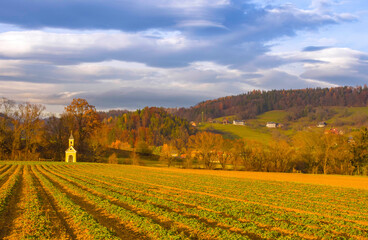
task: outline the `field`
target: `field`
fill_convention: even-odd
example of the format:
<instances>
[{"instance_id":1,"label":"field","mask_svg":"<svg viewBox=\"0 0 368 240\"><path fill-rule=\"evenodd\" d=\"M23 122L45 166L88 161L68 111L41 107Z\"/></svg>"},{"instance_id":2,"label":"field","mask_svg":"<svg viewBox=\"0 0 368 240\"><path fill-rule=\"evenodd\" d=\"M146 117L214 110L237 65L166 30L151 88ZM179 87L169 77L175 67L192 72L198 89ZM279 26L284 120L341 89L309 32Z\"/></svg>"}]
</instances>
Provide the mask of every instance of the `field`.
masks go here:
<instances>
[{"instance_id":1,"label":"field","mask_svg":"<svg viewBox=\"0 0 368 240\"><path fill-rule=\"evenodd\" d=\"M199 129L213 131L211 132L222 134L225 138L232 139L242 138L248 140L253 140L264 143L269 143L273 137L287 136L288 137L292 136L299 131L316 125L319 121L317 120L311 120L307 117L303 117L293 121L286 121L285 117L289 114L287 110L272 110L259 115L254 119L249 119L245 120L246 126L236 126L232 124L224 125L220 123L206 123L199 125ZM349 135L354 136L354 131L365 125L368 120L368 107L324 107L329 110L331 114L326 121L327 125L327 129L336 127L350 133ZM265 127L267 122L275 122L284 124L285 126L279 129L269 129ZM228 119L231 123L236 117L234 116L228 116L214 119L221 123L223 119Z\"/></svg>"},{"instance_id":2,"label":"field","mask_svg":"<svg viewBox=\"0 0 368 240\"><path fill-rule=\"evenodd\" d=\"M144 167L121 165L95 164L80 163L76 164L16 162L0 162L0 239L186 239L368 239L368 178L361 177L290 174L188 170Z\"/></svg>"},{"instance_id":3,"label":"field","mask_svg":"<svg viewBox=\"0 0 368 240\"><path fill-rule=\"evenodd\" d=\"M206 123L200 126L201 129L205 129L213 132L216 133L222 134L225 138L229 139L233 139L242 138L250 140L255 140L261 142L269 142L272 138L272 136L269 130L265 128L264 129L260 128L252 128L248 126L238 126L231 124L225 125L218 123Z\"/></svg>"}]
</instances>

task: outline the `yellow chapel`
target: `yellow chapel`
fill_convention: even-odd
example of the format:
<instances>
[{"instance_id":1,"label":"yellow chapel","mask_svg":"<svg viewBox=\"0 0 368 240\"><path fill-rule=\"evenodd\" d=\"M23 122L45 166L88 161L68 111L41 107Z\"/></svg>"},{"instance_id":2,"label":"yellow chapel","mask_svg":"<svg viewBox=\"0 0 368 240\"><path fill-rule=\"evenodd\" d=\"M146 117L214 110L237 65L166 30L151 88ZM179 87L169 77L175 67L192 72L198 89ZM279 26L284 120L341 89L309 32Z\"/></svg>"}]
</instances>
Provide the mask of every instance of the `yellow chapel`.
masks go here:
<instances>
[{"instance_id":1,"label":"yellow chapel","mask_svg":"<svg viewBox=\"0 0 368 240\"><path fill-rule=\"evenodd\" d=\"M69 145L68 149L65 152L66 156L65 157L65 162L76 162L76 155L77 151L74 148L74 138L72 134L72 132L69 138Z\"/></svg>"}]
</instances>

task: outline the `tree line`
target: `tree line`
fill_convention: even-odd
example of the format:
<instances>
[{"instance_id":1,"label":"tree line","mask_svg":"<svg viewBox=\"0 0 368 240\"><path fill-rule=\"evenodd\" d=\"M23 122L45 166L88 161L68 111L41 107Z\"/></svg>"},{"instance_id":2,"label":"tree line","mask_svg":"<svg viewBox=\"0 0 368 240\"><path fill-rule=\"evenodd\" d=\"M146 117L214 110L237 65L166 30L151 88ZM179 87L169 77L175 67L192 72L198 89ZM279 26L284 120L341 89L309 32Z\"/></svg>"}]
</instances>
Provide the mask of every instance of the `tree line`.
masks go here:
<instances>
[{"instance_id":1,"label":"tree line","mask_svg":"<svg viewBox=\"0 0 368 240\"><path fill-rule=\"evenodd\" d=\"M100 113L84 99L75 99L68 105L60 116L45 116L43 105L26 103L17 104L13 101L3 98L0 102L0 159L17 160L38 160L43 159L57 161L63 161L71 132L75 139L75 147L78 152L78 159L82 161L105 162L110 159L117 163L117 156L107 156L109 149L131 151L133 160L140 157L135 154L142 154L159 156L160 161L168 166L177 165L187 168L225 169L274 172L292 172L338 174L349 174L368 175L368 130L364 127L356 131L354 139L333 132L326 134L322 129L310 129L297 132L291 139L274 139L267 144L243 139L232 140L226 139L219 134L197 130L190 125L188 121L168 113L166 109L152 107L132 112L124 111L115 111ZM139 160L132 162L138 164Z\"/></svg>"},{"instance_id":2,"label":"tree line","mask_svg":"<svg viewBox=\"0 0 368 240\"><path fill-rule=\"evenodd\" d=\"M253 118L262 113L273 110L282 110L294 108L304 110L305 107L336 106L354 106L356 107L367 106L368 100L368 88L365 84L364 86L350 87L320 88L311 88L296 90L278 90L266 91L256 90L235 96L229 96L213 100L206 101L189 108L170 109L170 112L182 118L192 121L202 121L202 112L206 119L234 115L239 119L246 119Z\"/></svg>"},{"instance_id":3,"label":"tree line","mask_svg":"<svg viewBox=\"0 0 368 240\"><path fill-rule=\"evenodd\" d=\"M275 172L294 172L318 174L323 174L368 175L368 129L365 127L356 132L354 139L333 132L327 133L319 129L313 129L300 131L289 140L275 139L266 144L255 141L241 139L233 140L223 138L222 135L208 132L199 132L189 138L188 144L180 160L183 166L187 168L198 167L209 169L229 169L252 171ZM169 165L173 164L179 159L163 154L161 159Z\"/></svg>"},{"instance_id":4,"label":"tree line","mask_svg":"<svg viewBox=\"0 0 368 240\"><path fill-rule=\"evenodd\" d=\"M182 148L186 145L190 135L196 130L185 120L167 113L163 108L146 108L132 112L114 110L107 112L97 112L95 107L91 105L84 99L74 99L59 117L54 116L48 116L44 114L45 107L38 104L25 103L17 104L11 100L2 97L0 101L0 159L23 160L30 160L47 159L57 161L63 161L64 159L69 137L72 133L75 140L75 147L78 152L78 159L85 161L103 161L106 152L109 148L133 150L143 154L151 154L153 146L160 146L167 142L177 148Z\"/></svg>"},{"instance_id":5,"label":"tree line","mask_svg":"<svg viewBox=\"0 0 368 240\"><path fill-rule=\"evenodd\" d=\"M93 160L96 156L96 152L93 147L94 139L94 134L101 126L101 122L94 106L90 105L85 99L74 99L71 104L67 106L60 117L44 115L45 106L38 104L24 103L18 104L11 100L3 98L0 101L0 159L19 160L33 160L46 159L58 161L64 160L65 152L70 134L73 133L76 143L76 148L78 148L78 153L81 158L87 160Z\"/></svg>"}]
</instances>

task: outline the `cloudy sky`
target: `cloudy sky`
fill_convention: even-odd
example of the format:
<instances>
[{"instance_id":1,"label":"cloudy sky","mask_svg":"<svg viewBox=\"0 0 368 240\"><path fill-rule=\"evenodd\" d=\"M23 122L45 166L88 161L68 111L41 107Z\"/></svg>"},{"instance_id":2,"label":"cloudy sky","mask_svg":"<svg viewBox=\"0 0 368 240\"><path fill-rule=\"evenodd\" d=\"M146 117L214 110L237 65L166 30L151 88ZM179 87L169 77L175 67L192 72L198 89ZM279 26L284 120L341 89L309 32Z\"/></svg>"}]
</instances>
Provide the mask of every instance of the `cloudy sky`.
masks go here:
<instances>
[{"instance_id":1,"label":"cloudy sky","mask_svg":"<svg viewBox=\"0 0 368 240\"><path fill-rule=\"evenodd\" d=\"M121 108L134 109L146 106L187 107L204 100L243 93L253 89L283 89L313 87L325 87L346 85L355 86L368 83L368 1L364 0L189 0L67 0L60 1L47 0L2 0L0 10L0 96L15 100L46 104L48 111L59 112L76 97L84 98L99 109Z\"/></svg>"}]
</instances>

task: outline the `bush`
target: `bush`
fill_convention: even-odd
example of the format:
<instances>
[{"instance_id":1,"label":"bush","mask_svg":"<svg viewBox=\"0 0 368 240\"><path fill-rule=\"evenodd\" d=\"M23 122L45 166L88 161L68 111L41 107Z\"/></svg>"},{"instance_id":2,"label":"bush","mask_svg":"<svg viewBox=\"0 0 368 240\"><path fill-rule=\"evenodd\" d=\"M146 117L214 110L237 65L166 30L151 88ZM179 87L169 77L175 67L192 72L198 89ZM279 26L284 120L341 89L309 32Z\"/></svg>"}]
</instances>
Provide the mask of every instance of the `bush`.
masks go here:
<instances>
[{"instance_id":1,"label":"bush","mask_svg":"<svg viewBox=\"0 0 368 240\"><path fill-rule=\"evenodd\" d=\"M118 160L116 154L114 153L110 155L108 159L108 163L113 164L118 164Z\"/></svg>"}]
</instances>

